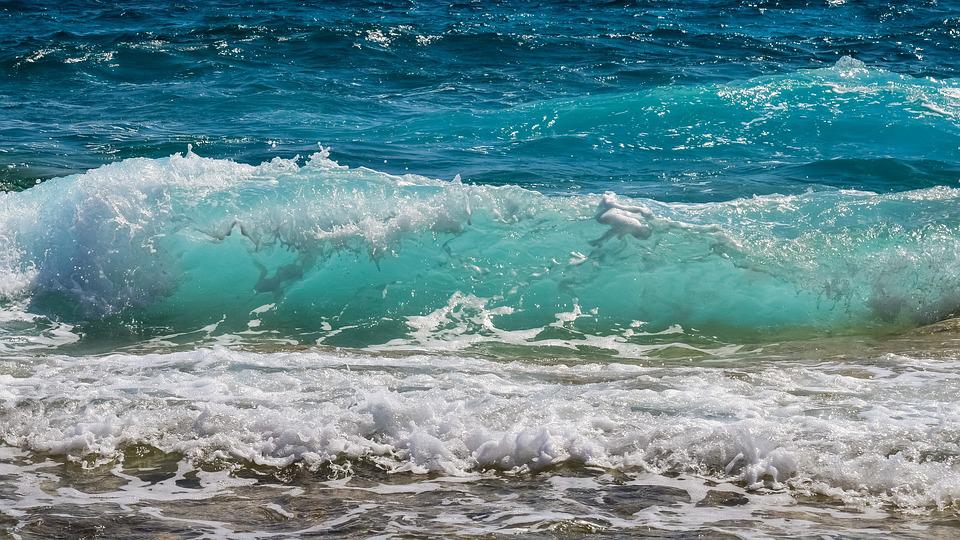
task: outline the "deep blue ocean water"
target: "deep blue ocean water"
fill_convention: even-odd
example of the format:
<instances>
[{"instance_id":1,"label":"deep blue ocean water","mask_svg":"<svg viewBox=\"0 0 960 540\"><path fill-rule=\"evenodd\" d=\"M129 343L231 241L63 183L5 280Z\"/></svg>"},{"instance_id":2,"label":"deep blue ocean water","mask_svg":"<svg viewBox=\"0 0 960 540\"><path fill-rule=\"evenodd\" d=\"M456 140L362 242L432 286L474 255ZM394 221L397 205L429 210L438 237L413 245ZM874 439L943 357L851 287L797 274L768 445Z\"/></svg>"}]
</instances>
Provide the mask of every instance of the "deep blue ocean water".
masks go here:
<instances>
[{"instance_id":1,"label":"deep blue ocean water","mask_svg":"<svg viewBox=\"0 0 960 540\"><path fill-rule=\"evenodd\" d=\"M0 1L0 532L14 537L139 536L265 537L646 535L675 538L865 537L954 538L960 501L960 77L960 2L949 1L330 2L7 1Z\"/></svg>"},{"instance_id":2,"label":"deep blue ocean water","mask_svg":"<svg viewBox=\"0 0 960 540\"><path fill-rule=\"evenodd\" d=\"M701 201L829 187L894 191L957 183L957 95L940 95L960 68L960 16L952 2L825 1L555 2L339 2L291 6L279 2L125 3L7 1L0 9L1 182L18 187L130 157L166 157L192 143L200 155L252 163L311 152L317 141L333 148L337 162L380 170L483 183L517 184L548 192L615 192L664 200ZM831 92L828 84L803 88L809 70L829 69L846 56L863 62L882 93L876 98ZM723 98L716 94L763 87L770 91Z\"/></svg>"}]
</instances>

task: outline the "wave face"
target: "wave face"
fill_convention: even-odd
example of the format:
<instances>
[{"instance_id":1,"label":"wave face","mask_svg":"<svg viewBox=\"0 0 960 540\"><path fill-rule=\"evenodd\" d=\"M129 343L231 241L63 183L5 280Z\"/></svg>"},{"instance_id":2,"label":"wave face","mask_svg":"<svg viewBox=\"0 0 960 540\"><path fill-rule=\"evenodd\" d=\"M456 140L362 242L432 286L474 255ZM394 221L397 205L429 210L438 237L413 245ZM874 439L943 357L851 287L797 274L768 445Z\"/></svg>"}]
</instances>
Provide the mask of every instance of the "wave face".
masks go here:
<instances>
[{"instance_id":1,"label":"wave face","mask_svg":"<svg viewBox=\"0 0 960 540\"><path fill-rule=\"evenodd\" d=\"M7 305L96 333L98 324L158 336L213 326L219 332L251 332L292 339L365 346L406 342L494 340L529 343L607 336L629 344L663 331L726 337L809 330L818 332L919 325L953 315L960 305L959 189L942 187L887 194L834 190L787 196L762 196L717 203L681 204L613 196L547 196L515 187L478 186L339 166L323 150L305 161L275 159L257 167L180 153L165 159L130 159L75 176L52 180L23 192L1 195L0 206L4 295Z\"/></svg>"}]
</instances>

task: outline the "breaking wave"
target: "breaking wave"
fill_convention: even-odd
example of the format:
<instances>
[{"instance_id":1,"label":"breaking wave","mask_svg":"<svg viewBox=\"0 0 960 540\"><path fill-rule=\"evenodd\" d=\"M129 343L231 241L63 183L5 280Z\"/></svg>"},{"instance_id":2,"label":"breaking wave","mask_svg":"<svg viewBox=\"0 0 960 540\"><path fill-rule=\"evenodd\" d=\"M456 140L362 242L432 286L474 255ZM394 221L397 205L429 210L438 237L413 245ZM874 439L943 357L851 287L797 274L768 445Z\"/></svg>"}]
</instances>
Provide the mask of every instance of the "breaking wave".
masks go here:
<instances>
[{"instance_id":1,"label":"breaking wave","mask_svg":"<svg viewBox=\"0 0 960 540\"><path fill-rule=\"evenodd\" d=\"M78 175L55 179L21 192L0 195L0 290L7 308L94 331L99 321L120 322L155 335L192 331L213 325L221 332L250 332L363 346L445 338L474 340L489 336L532 342L558 337L618 336L621 341L674 329L706 335L730 336L770 332L837 331L922 325L953 315L960 306L960 190L944 186L897 193L825 190L795 195L758 196L715 203L668 203L613 195L549 196L511 186L482 186L340 166L323 149L306 160L278 158L257 166L201 157L191 152L160 159L129 159Z\"/></svg>"}]
</instances>

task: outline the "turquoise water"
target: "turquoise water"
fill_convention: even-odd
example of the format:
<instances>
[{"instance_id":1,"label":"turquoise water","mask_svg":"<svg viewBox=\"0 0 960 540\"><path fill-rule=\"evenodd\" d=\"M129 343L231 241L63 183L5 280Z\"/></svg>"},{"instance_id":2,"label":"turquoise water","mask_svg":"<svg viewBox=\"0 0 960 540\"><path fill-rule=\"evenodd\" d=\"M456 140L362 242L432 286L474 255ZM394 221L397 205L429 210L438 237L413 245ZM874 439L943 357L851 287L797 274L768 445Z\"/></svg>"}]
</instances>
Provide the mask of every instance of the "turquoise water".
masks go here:
<instances>
[{"instance_id":1,"label":"turquoise water","mask_svg":"<svg viewBox=\"0 0 960 540\"><path fill-rule=\"evenodd\" d=\"M630 342L679 326L690 339L715 335L725 340L775 338L786 332L814 335L896 330L932 323L951 316L960 304L959 189L944 186L888 194L833 189L790 195L759 196L714 203L669 203L614 195L545 195L514 186L498 187L348 168L330 160L325 149L305 161L275 159L258 167L189 154L157 159L132 158L76 176L55 179L0 200L0 224L9 232L3 244L11 305L50 320L72 323L94 342L98 333L119 327L135 334L169 334L216 325L219 333L267 332L269 336L361 347L412 339L476 336L492 342L527 333L531 344L556 334L555 323L565 323L564 337L619 336Z\"/></svg>"},{"instance_id":2,"label":"turquoise water","mask_svg":"<svg viewBox=\"0 0 960 540\"><path fill-rule=\"evenodd\" d=\"M960 7L951 2L754 1L354 3L297 6L280 3L7 2L0 5L0 530L14 537L174 535L206 537L580 535L746 538L789 536L953 538L960 504L960 344Z\"/></svg>"}]
</instances>

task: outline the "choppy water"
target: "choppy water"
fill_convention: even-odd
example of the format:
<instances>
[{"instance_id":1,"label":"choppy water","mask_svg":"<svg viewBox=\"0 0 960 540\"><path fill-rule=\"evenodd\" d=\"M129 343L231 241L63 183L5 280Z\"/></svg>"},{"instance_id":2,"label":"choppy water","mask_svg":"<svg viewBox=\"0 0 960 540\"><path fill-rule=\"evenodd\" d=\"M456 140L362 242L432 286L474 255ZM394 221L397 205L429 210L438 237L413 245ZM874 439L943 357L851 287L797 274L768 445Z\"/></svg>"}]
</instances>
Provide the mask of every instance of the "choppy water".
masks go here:
<instances>
[{"instance_id":1,"label":"choppy water","mask_svg":"<svg viewBox=\"0 0 960 540\"><path fill-rule=\"evenodd\" d=\"M422 536L627 534L669 537L954 537L960 509L960 342L952 318L960 314L960 8L949 2L690 2L682 3L355 3L302 7L263 3L10 3L0 5L0 405L0 527L10 536Z\"/></svg>"}]
</instances>

